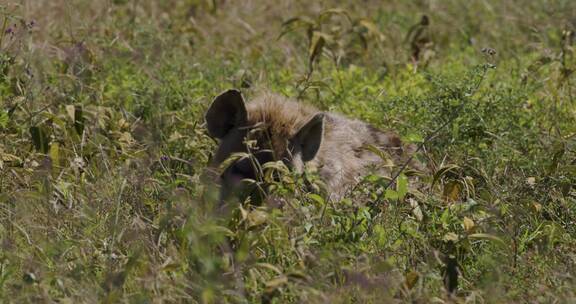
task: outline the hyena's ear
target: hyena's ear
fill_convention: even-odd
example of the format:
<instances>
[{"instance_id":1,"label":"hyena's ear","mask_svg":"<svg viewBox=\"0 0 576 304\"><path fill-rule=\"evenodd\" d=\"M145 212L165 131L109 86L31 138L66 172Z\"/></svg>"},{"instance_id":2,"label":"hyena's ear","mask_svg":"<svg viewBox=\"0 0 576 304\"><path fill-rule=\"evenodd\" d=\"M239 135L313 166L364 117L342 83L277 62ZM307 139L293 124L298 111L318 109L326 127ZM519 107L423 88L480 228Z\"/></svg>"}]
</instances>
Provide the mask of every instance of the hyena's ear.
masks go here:
<instances>
[{"instance_id":1,"label":"hyena's ear","mask_svg":"<svg viewBox=\"0 0 576 304\"><path fill-rule=\"evenodd\" d=\"M321 145L323 137L324 129L324 113L318 113L307 122L296 134L292 139L292 150L297 153L300 152L302 159L302 161L306 162L312 160L316 155Z\"/></svg>"},{"instance_id":2,"label":"hyena's ear","mask_svg":"<svg viewBox=\"0 0 576 304\"><path fill-rule=\"evenodd\" d=\"M240 92L236 90L228 90L216 97L207 111L205 117L209 134L213 137L221 139L233 128L245 123L247 119L247 112L243 98Z\"/></svg>"}]
</instances>

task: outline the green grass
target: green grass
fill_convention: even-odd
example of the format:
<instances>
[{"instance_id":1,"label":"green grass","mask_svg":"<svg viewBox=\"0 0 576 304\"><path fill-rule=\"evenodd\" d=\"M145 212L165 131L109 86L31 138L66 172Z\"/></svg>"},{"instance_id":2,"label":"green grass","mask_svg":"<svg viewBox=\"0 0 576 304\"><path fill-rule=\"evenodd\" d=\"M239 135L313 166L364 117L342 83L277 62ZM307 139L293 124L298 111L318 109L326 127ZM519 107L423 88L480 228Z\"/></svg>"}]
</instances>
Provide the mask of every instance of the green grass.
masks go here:
<instances>
[{"instance_id":1,"label":"green grass","mask_svg":"<svg viewBox=\"0 0 576 304\"><path fill-rule=\"evenodd\" d=\"M0 302L124 303L359 303L374 302L568 303L576 301L576 114L574 70L576 66L576 1L335 1L218 1L183 0L43 1L9 1L0 10ZM337 111L398 132L406 141L418 144L430 135L418 157L433 169L424 178L428 189L421 193L396 188L381 198L382 178L370 176L342 201L329 201L320 187L305 187L303 178L287 171L282 182L272 182L270 195L263 205L238 204L229 215L217 210L214 186L205 182L204 170L216 143L207 134L201 117L214 96L227 88L241 88L248 98L266 90L294 97L325 110ZM425 13L431 23L420 32L416 25ZM411 57L416 48L421 53L417 67ZM450 295L446 285L458 285Z\"/></svg>"}]
</instances>

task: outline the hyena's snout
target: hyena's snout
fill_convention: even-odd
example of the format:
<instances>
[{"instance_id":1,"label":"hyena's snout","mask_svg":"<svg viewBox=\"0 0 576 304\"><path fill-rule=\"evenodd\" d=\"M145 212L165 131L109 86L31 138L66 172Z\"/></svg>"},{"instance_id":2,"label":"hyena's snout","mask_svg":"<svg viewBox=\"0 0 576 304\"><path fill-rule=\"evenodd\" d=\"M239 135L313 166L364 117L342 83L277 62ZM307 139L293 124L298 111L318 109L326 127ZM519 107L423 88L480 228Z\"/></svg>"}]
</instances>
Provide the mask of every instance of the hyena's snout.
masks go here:
<instances>
[{"instance_id":1,"label":"hyena's snout","mask_svg":"<svg viewBox=\"0 0 576 304\"><path fill-rule=\"evenodd\" d=\"M275 161L274 160L272 151L257 151L248 156L239 159L235 161L226 168L220 176L219 182L221 188L220 192L221 199L227 199L233 194L238 197L244 198L248 196L261 195L262 189L262 183L264 171L263 167L267 163Z\"/></svg>"},{"instance_id":2,"label":"hyena's snout","mask_svg":"<svg viewBox=\"0 0 576 304\"><path fill-rule=\"evenodd\" d=\"M243 180L247 179L250 180L258 180L262 178L263 170L263 166L267 163L274 161L272 152L266 151L259 151L249 156L243 157L235 161L224 170L220 177L221 183L232 185L237 185Z\"/></svg>"}]
</instances>

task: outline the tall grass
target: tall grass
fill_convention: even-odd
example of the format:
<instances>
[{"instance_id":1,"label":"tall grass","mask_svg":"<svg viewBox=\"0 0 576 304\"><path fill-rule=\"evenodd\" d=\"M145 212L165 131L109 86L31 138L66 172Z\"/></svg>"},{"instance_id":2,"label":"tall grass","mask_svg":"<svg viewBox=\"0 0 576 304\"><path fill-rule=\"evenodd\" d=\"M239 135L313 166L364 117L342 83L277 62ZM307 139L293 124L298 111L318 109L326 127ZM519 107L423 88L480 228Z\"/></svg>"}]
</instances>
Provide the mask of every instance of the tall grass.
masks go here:
<instances>
[{"instance_id":1,"label":"tall grass","mask_svg":"<svg viewBox=\"0 0 576 304\"><path fill-rule=\"evenodd\" d=\"M575 301L576 117L574 98L575 38L574 1L326 1L76 0L11 0L0 5L0 297L2 302L114 303L119 302L285 303L416 302L542 303ZM284 172L282 180L263 179L270 193L262 205L239 204L224 213L215 203L217 194L204 171L216 143L206 134L201 117L215 94L231 87L241 88L248 97L268 89L332 111L363 119L381 128L398 130L404 140L423 147L417 157L432 169L424 178L426 191L395 186L383 192L389 181L375 175L366 176L342 201L330 201L317 177Z\"/></svg>"}]
</instances>

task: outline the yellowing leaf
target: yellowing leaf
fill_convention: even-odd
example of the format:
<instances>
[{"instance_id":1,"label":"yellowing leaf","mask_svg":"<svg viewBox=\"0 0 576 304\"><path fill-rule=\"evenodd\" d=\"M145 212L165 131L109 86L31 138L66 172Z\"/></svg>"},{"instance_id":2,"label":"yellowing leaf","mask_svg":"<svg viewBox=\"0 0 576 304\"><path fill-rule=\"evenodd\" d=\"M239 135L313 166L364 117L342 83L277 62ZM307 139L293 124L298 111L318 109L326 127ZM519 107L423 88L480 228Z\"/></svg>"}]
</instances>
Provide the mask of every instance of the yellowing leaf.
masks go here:
<instances>
[{"instance_id":1,"label":"yellowing leaf","mask_svg":"<svg viewBox=\"0 0 576 304\"><path fill-rule=\"evenodd\" d=\"M316 31L314 31L312 35L312 36L309 49L309 63L312 64L321 53L324 46L327 41L331 40L331 36L324 33Z\"/></svg>"},{"instance_id":2,"label":"yellowing leaf","mask_svg":"<svg viewBox=\"0 0 576 304\"><path fill-rule=\"evenodd\" d=\"M377 155L383 162L383 166L388 167L393 167L394 163L390 155L385 151L373 145L369 144L365 145L363 148Z\"/></svg>"},{"instance_id":3,"label":"yellowing leaf","mask_svg":"<svg viewBox=\"0 0 576 304\"><path fill-rule=\"evenodd\" d=\"M534 210L539 213L539 211L540 213L542 209L542 205L541 204L537 202L533 202L532 207L533 205Z\"/></svg>"},{"instance_id":4,"label":"yellowing leaf","mask_svg":"<svg viewBox=\"0 0 576 304\"><path fill-rule=\"evenodd\" d=\"M410 271L410 272L406 274L405 281L405 285L407 289L411 289L415 286L419 279L419 275L418 273L414 271Z\"/></svg>"},{"instance_id":5,"label":"yellowing leaf","mask_svg":"<svg viewBox=\"0 0 576 304\"><path fill-rule=\"evenodd\" d=\"M274 272L279 275L283 274L282 273L282 271L277 267L271 264L267 263L256 263L255 266L265 268L270 270Z\"/></svg>"},{"instance_id":6,"label":"yellowing leaf","mask_svg":"<svg viewBox=\"0 0 576 304\"><path fill-rule=\"evenodd\" d=\"M500 244L505 245L504 241L498 237L496 236L484 233L476 233L474 234L470 234L468 237L472 239L476 239L487 240L495 241Z\"/></svg>"},{"instance_id":7,"label":"yellowing leaf","mask_svg":"<svg viewBox=\"0 0 576 304\"><path fill-rule=\"evenodd\" d=\"M456 165L448 165L441 168L434 174L432 182L432 186L434 186L437 181L441 180L442 177L446 175L450 172L452 172L456 171L460 169L460 167Z\"/></svg>"},{"instance_id":8,"label":"yellowing leaf","mask_svg":"<svg viewBox=\"0 0 576 304\"><path fill-rule=\"evenodd\" d=\"M362 26L367 29L370 34L373 35L381 40L384 40L384 36L380 31L376 25L374 23L367 19L362 18L362 19L359 20L358 24Z\"/></svg>"},{"instance_id":9,"label":"yellowing leaf","mask_svg":"<svg viewBox=\"0 0 576 304\"><path fill-rule=\"evenodd\" d=\"M247 219L249 227L257 226L262 224L266 222L268 215L266 212L259 210L253 210L255 211L251 211L247 216Z\"/></svg>"},{"instance_id":10,"label":"yellowing leaf","mask_svg":"<svg viewBox=\"0 0 576 304\"><path fill-rule=\"evenodd\" d=\"M450 232L446 234L443 239L445 241L451 241L455 242L458 241L459 238L458 235L452 232Z\"/></svg>"},{"instance_id":11,"label":"yellowing leaf","mask_svg":"<svg viewBox=\"0 0 576 304\"><path fill-rule=\"evenodd\" d=\"M445 185L443 194L445 201L449 202L453 202L457 201L460 195L461 187L462 187L459 182L455 181L451 181Z\"/></svg>"},{"instance_id":12,"label":"yellowing leaf","mask_svg":"<svg viewBox=\"0 0 576 304\"><path fill-rule=\"evenodd\" d=\"M473 220L467 217L464 217L463 222L464 229L468 232L472 230L475 226L475 224Z\"/></svg>"},{"instance_id":13,"label":"yellowing leaf","mask_svg":"<svg viewBox=\"0 0 576 304\"><path fill-rule=\"evenodd\" d=\"M268 291L272 291L278 288L287 283L288 283L288 279L286 276L282 275L281 275L265 283L265 285Z\"/></svg>"},{"instance_id":14,"label":"yellowing leaf","mask_svg":"<svg viewBox=\"0 0 576 304\"><path fill-rule=\"evenodd\" d=\"M409 202L411 207L412 207L412 212L413 214L420 223L423 220L424 216L420 207L419 206L418 202L414 199L413 198L409 198L408 201Z\"/></svg>"},{"instance_id":15,"label":"yellowing leaf","mask_svg":"<svg viewBox=\"0 0 576 304\"><path fill-rule=\"evenodd\" d=\"M242 205L239 205L239 208L242 219L242 221L246 220L248 216L248 211L245 209L244 209Z\"/></svg>"},{"instance_id":16,"label":"yellowing leaf","mask_svg":"<svg viewBox=\"0 0 576 304\"><path fill-rule=\"evenodd\" d=\"M73 121L75 121L75 106L73 105L66 105L65 108L68 115L71 119Z\"/></svg>"},{"instance_id":17,"label":"yellowing leaf","mask_svg":"<svg viewBox=\"0 0 576 304\"><path fill-rule=\"evenodd\" d=\"M212 288L207 288L203 290L201 295L202 301L202 303L214 303L215 296L213 291Z\"/></svg>"},{"instance_id":18,"label":"yellowing leaf","mask_svg":"<svg viewBox=\"0 0 576 304\"><path fill-rule=\"evenodd\" d=\"M53 168L56 169L59 165L60 167L60 151L59 144L57 143L52 143L50 146L50 153L49 151L50 158L52 161Z\"/></svg>"},{"instance_id":19,"label":"yellowing leaf","mask_svg":"<svg viewBox=\"0 0 576 304\"><path fill-rule=\"evenodd\" d=\"M172 142L180 140L185 137L177 131L174 131L170 136L168 139L168 142Z\"/></svg>"},{"instance_id":20,"label":"yellowing leaf","mask_svg":"<svg viewBox=\"0 0 576 304\"><path fill-rule=\"evenodd\" d=\"M7 162L16 161L20 162L22 161L21 158L18 157L12 154L4 153L4 152L0 150L0 160L6 161Z\"/></svg>"},{"instance_id":21,"label":"yellowing leaf","mask_svg":"<svg viewBox=\"0 0 576 304\"><path fill-rule=\"evenodd\" d=\"M130 144L134 142L134 140L132 136L129 132L123 132L120 134L119 141L119 142L127 144Z\"/></svg>"}]
</instances>

